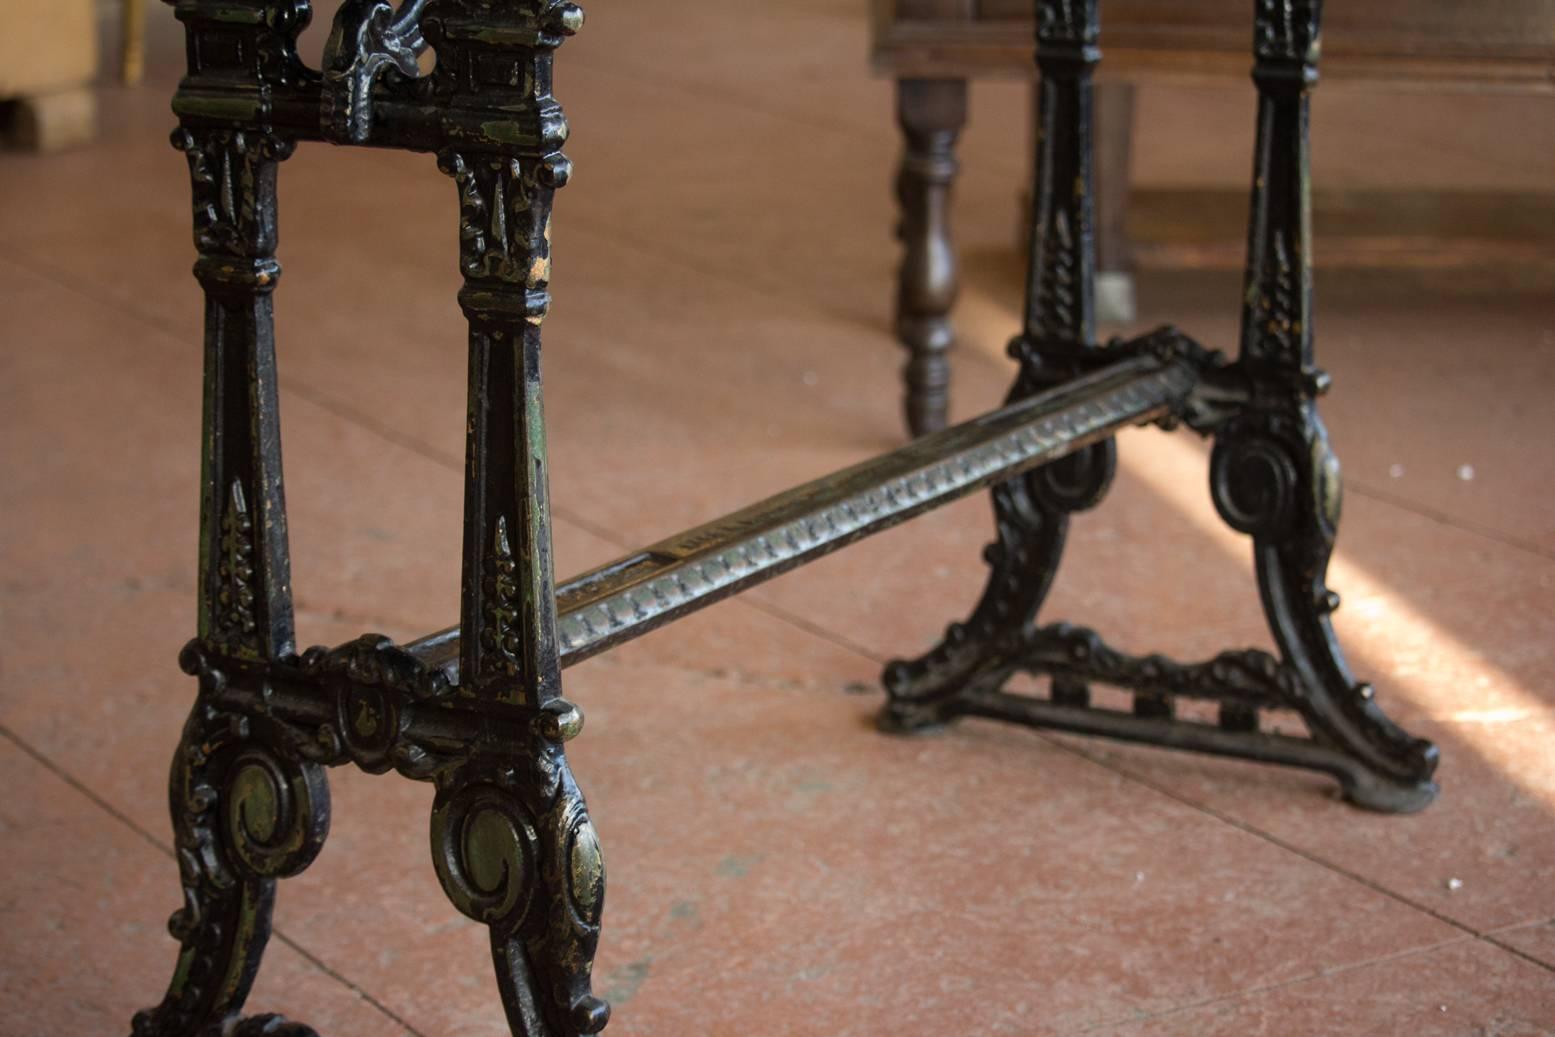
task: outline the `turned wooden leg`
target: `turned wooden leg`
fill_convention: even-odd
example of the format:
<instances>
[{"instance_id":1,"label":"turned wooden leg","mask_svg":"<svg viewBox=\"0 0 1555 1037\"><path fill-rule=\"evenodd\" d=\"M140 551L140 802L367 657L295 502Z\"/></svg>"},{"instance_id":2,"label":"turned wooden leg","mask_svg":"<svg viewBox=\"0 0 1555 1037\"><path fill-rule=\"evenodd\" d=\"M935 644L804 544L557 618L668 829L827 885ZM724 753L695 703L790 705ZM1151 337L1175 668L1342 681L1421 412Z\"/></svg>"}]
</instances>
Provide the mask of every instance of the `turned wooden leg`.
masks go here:
<instances>
[{"instance_id":1,"label":"turned wooden leg","mask_svg":"<svg viewBox=\"0 0 1555 1037\"><path fill-rule=\"evenodd\" d=\"M896 332L911 355L905 369L907 423L912 434L919 435L943 428L947 424L950 372L948 352L955 338L949 315L958 291L957 260L950 233L950 196L958 166L953 149L966 119L966 81L958 79L904 79L898 81L898 120L905 139L905 149L896 184L901 213L899 236L904 246L896 302Z\"/></svg>"}]
</instances>

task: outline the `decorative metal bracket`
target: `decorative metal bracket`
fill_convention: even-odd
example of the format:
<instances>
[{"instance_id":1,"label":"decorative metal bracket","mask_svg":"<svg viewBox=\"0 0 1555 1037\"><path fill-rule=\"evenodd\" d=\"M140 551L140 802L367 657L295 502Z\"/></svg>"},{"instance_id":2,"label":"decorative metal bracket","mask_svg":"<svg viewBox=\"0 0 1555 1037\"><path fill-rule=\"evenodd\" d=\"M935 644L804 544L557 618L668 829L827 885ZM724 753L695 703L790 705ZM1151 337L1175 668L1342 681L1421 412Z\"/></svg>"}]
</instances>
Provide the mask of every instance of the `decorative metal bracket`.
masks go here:
<instances>
[{"instance_id":1,"label":"decorative metal bracket","mask_svg":"<svg viewBox=\"0 0 1555 1037\"><path fill-rule=\"evenodd\" d=\"M337 143L365 144L371 136L374 86L390 71L407 80L419 77L418 58L428 45L421 32L420 19L427 0L405 0L398 12L388 0L346 0L338 10L324 53L320 119L323 136Z\"/></svg>"},{"instance_id":2,"label":"decorative metal bracket","mask_svg":"<svg viewBox=\"0 0 1555 1037\"><path fill-rule=\"evenodd\" d=\"M1259 141L1240 356L1232 362L1168 327L1126 342L1094 342L1090 72L1099 59L1096 0L1040 0L1041 133L1024 326L1010 348L1020 367L1008 401L996 411L646 548L558 586L553 581L539 336L548 309L553 192L567 182L566 122L551 93L552 52L582 25L580 8L562 0L350 0L338 12L321 76L297 59L296 37L310 19L308 0L175 0L190 41L173 142L187 157L206 316L198 633L179 660L200 685L168 783L184 901L168 925L181 951L164 1001L134 1018L135 1037L317 1037L275 1015L239 1016L269 934L276 880L307 868L328 834L327 766L348 764L434 783L433 867L456 909L487 926L508 1026L521 1037L576 1037L601 1031L610 1015L589 981L605 896L600 845L563 748L582 729L582 713L561 696L562 668L950 500L991 486L999 539L986 551L994 574L974 614L925 657L887 669L887 724L910 729L968 714L1320 769L1336 775L1352 801L1385 810L1415 810L1431 799L1435 749L1395 728L1345 666L1327 618L1338 602L1323 580L1339 517L1339 473L1313 402L1328 381L1313 365L1306 128L1317 46L1317 0L1258 0ZM402 646L371 633L339 647L295 651L273 337L277 168L300 140L385 146L431 153L455 185L469 372L461 612L457 625ZM1214 436L1210 491L1224 520L1252 538L1262 597L1280 652L1229 651L1195 665L1116 652L1092 630L1034 622L1060 560L1069 515L1099 503L1115 470L1114 432L1142 422ZM1295 709L1311 731L1305 739L1261 731L1261 713ZM1105 683L1132 694L1131 712L1095 708L1090 687ZM1214 724L1177 718L1174 703L1190 697L1220 704ZM1048 679L1045 698L1004 690L1018 672ZM437 67L421 77L415 58L429 44Z\"/></svg>"}]
</instances>

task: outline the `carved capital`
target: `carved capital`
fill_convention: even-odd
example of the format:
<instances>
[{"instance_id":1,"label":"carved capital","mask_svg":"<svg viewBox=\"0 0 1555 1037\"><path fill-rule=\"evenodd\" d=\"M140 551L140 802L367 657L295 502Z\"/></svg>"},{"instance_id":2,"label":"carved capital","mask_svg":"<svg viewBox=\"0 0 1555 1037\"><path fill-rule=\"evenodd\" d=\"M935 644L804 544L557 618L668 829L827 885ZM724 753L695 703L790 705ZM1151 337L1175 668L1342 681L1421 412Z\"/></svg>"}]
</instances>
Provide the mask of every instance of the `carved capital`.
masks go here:
<instances>
[{"instance_id":1,"label":"carved capital","mask_svg":"<svg viewBox=\"0 0 1555 1037\"><path fill-rule=\"evenodd\" d=\"M1037 36L1040 47L1094 47L1099 39L1099 23L1098 0L1037 0Z\"/></svg>"},{"instance_id":2,"label":"carved capital","mask_svg":"<svg viewBox=\"0 0 1555 1037\"><path fill-rule=\"evenodd\" d=\"M1259 62L1291 62L1315 64L1318 58L1320 43L1320 21L1322 0L1257 0L1255 11L1255 54Z\"/></svg>"},{"instance_id":3,"label":"carved capital","mask_svg":"<svg viewBox=\"0 0 1555 1037\"><path fill-rule=\"evenodd\" d=\"M294 142L267 132L232 129L180 128L172 132L171 144L185 154L189 166L193 195L194 241L203 259L218 258L224 263L206 263L198 270L203 280L213 279L262 291L272 288L281 271L273 258L276 245L275 165L292 154ZM251 261L246 266L229 262L235 258Z\"/></svg>"}]
</instances>

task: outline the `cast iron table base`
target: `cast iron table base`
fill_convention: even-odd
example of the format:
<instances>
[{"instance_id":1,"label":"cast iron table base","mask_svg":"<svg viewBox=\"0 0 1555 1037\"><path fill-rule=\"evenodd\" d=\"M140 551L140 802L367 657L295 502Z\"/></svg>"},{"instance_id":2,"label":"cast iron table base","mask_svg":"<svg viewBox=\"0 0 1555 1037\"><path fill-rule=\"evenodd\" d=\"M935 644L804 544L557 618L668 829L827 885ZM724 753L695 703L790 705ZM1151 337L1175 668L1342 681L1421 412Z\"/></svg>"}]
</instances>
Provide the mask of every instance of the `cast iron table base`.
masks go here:
<instances>
[{"instance_id":1,"label":"cast iron table base","mask_svg":"<svg viewBox=\"0 0 1555 1037\"><path fill-rule=\"evenodd\" d=\"M486 926L511 1032L529 1037L599 1033L610 1012L589 986L605 891L599 843L562 749L583 718L561 695L560 669L778 573L979 488L991 487L999 539L986 552L993 572L980 604L927 655L886 669L886 726L909 730L972 714L1330 772L1353 803L1385 811L1414 811L1432 800L1436 749L1394 727L1348 670L1328 622L1338 600L1323 581L1339 518L1339 471L1312 401L1327 384L1312 358L1307 122L1318 40L1319 0L1256 0L1257 155L1239 358L1231 362L1170 328L1102 347L1093 342L1092 69L1099 59L1096 0L1039 0L1040 127L1025 325L1010 347L1020 371L1005 407L554 586L540 382L540 327L547 310L552 193L567 181L566 125L551 92L552 51L582 26L582 11L560 0L349 0L339 9L320 73L300 62L294 44L310 18L307 0L177 0L188 37L189 71L173 102L193 184L197 275L206 293L205 376L198 632L179 659L200 688L172 765L169 795L184 897L169 926L181 953L165 1000L134 1019L135 1035L311 1035L276 1016L239 1016L269 934L276 880L302 871L320 850L330 819L325 767L347 763L436 783L431 838L435 870L455 907ZM272 328L277 167L302 140L432 151L458 192L462 308L469 322L469 399L461 611L458 626L402 646L371 634L336 648L295 649ZM1100 501L1115 470L1113 432L1146 421L1214 436L1210 492L1223 519L1252 538L1261 598L1280 654L1235 650L1193 665L1115 652L1090 630L1035 621L1062 552L1068 516ZM1310 732L1302 738L1260 730L1261 713L1293 709ZM1218 702L1216 723L1175 718L1179 698ZM1092 706L1093 683L1132 693L1130 712ZM1045 695L1003 690L1016 673L1047 677ZM422 76L415 59L430 44L436 70Z\"/></svg>"}]
</instances>

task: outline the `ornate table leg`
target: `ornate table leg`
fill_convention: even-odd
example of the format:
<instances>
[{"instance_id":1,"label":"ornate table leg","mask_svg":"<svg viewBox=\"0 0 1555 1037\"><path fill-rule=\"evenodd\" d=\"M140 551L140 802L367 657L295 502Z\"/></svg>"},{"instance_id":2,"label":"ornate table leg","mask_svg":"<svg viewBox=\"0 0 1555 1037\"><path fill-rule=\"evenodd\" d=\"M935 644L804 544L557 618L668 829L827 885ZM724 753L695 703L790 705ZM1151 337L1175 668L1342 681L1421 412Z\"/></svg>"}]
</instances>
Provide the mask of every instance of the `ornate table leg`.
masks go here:
<instances>
[{"instance_id":1,"label":"ornate table leg","mask_svg":"<svg viewBox=\"0 0 1555 1037\"><path fill-rule=\"evenodd\" d=\"M1419 809L1435 796L1436 747L1404 733L1375 705L1371 685L1357 682L1346 664L1329 620L1340 598L1326 586L1325 574L1338 529L1341 493L1340 470L1313 401L1329 387L1328 375L1313 365L1309 96L1317 81L1321 0L1257 0L1254 78L1259 94L1248 255L1243 296L1239 363L1255 390L1247 405L1218 431L1211 463L1211 489L1217 511L1230 526L1252 537L1259 586L1267 619L1300 697L1297 706L1316 738L1341 750L1359 765L1344 779L1348 796L1359 804L1387 810Z\"/></svg>"},{"instance_id":2,"label":"ornate table leg","mask_svg":"<svg viewBox=\"0 0 1555 1037\"><path fill-rule=\"evenodd\" d=\"M483 108L501 102L504 81L526 84L534 109L527 145L476 139L446 147L438 165L456 181L460 207L461 305L469 321L469 384L459 696L492 717L511 714L530 718L525 735L473 746L464 765L440 774L432 822L433 857L444 888L458 910L489 926L496 969L510 1028L521 1037L558 1037L599 1032L609 1019L609 1006L591 993L590 974L603 905L604 875L597 837L561 746L583 726L580 712L561 698L541 376L541 324L548 308L549 246L553 191L565 183L571 166L560 151L568 128L550 92L551 51L582 24L582 11L570 3L510 4L533 12L485 10L478 19L440 18L424 27L439 53L438 75L454 110L477 126ZM515 62L482 64L483 42L504 32L521 32L538 22L537 44ZM442 71L449 64L480 70L473 78Z\"/></svg>"},{"instance_id":3,"label":"ornate table leg","mask_svg":"<svg viewBox=\"0 0 1555 1037\"><path fill-rule=\"evenodd\" d=\"M885 672L888 727L913 729L967 714L1318 769L1336 776L1350 801L1379 810L1416 811L1434 798L1435 747L1400 730L1376 707L1370 686L1353 680L1328 622L1339 601L1323 580L1339 516L1339 471L1312 400L1328 382L1312 364L1307 92L1316 81L1319 0L1255 0L1259 116L1241 351L1236 363L1214 368L1206 406L1187 420L1193 429L1216 434L1210 485L1218 511L1231 526L1252 536L1262 603L1281 656L1253 650L1231 651L1190 666L1155 655L1134 658L1108 647L1095 632L1063 624L1033 625L1061 553L1067 512L1096 503L1106 487L1113 463L1110 441L993 491L998 540L987 551L993 577L969 622L952 626L942 644L917 661L893 663ZM1011 346L1022 365L1013 392L1017 396L1091 368L1113 349L1091 350L1092 284L1089 73L1098 56L1096 0L1038 0L1041 134L1025 331ZM1303 738L1261 732L1260 711L1290 709L1303 718L1311 736ZM1134 693L1131 713L1091 707L1090 683L1108 683ZM1186 696L1219 702L1217 725L1176 720L1175 699ZM1011 694L1001 689L1020 671L1050 678L1047 698Z\"/></svg>"},{"instance_id":4,"label":"ornate table leg","mask_svg":"<svg viewBox=\"0 0 1555 1037\"><path fill-rule=\"evenodd\" d=\"M322 768L301 758L282 728L229 709L221 702L232 667L261 666L295 654L277 404L271 294L281 271L276 261L276 174L292 144L263 129L211 128L190 117L172 140L187 156L193 184L197 274L205 292L204 394L198 635L180 657L184 671L199 677L199 694L172 763L170 802L185 903L168 924L182 949L164 1002L134 1019L136 1037L182 1037L216 1031L242 1008L268 938L276 878L298 873L317 855L329 827L329 794ZM262 1025L279 1027L278 1017L266 1017ZM266 33L250 29L249 43ZM209 69L196 66L191 80Z\"/></svg>"},{"instance_id":5,"label":"ornate table leg","mask_svg":"<svg viewBox=\"0 0 1555 1037\"><path fill-rule=\"evenodd\" d=\"M958 293L957 259L950 231L951 191L958 167L953 148L966 119L966 81L958 79L902 79L897 84L898 120L906 142L897 182L897 194L901 212L899 234L904 246L896 300L896 329L899 340L911 355L904 369L906 418L911 433L919 435L946 427L950 373L949 351L955 338L949 314Z\"/></svg>"}]
</instances>

